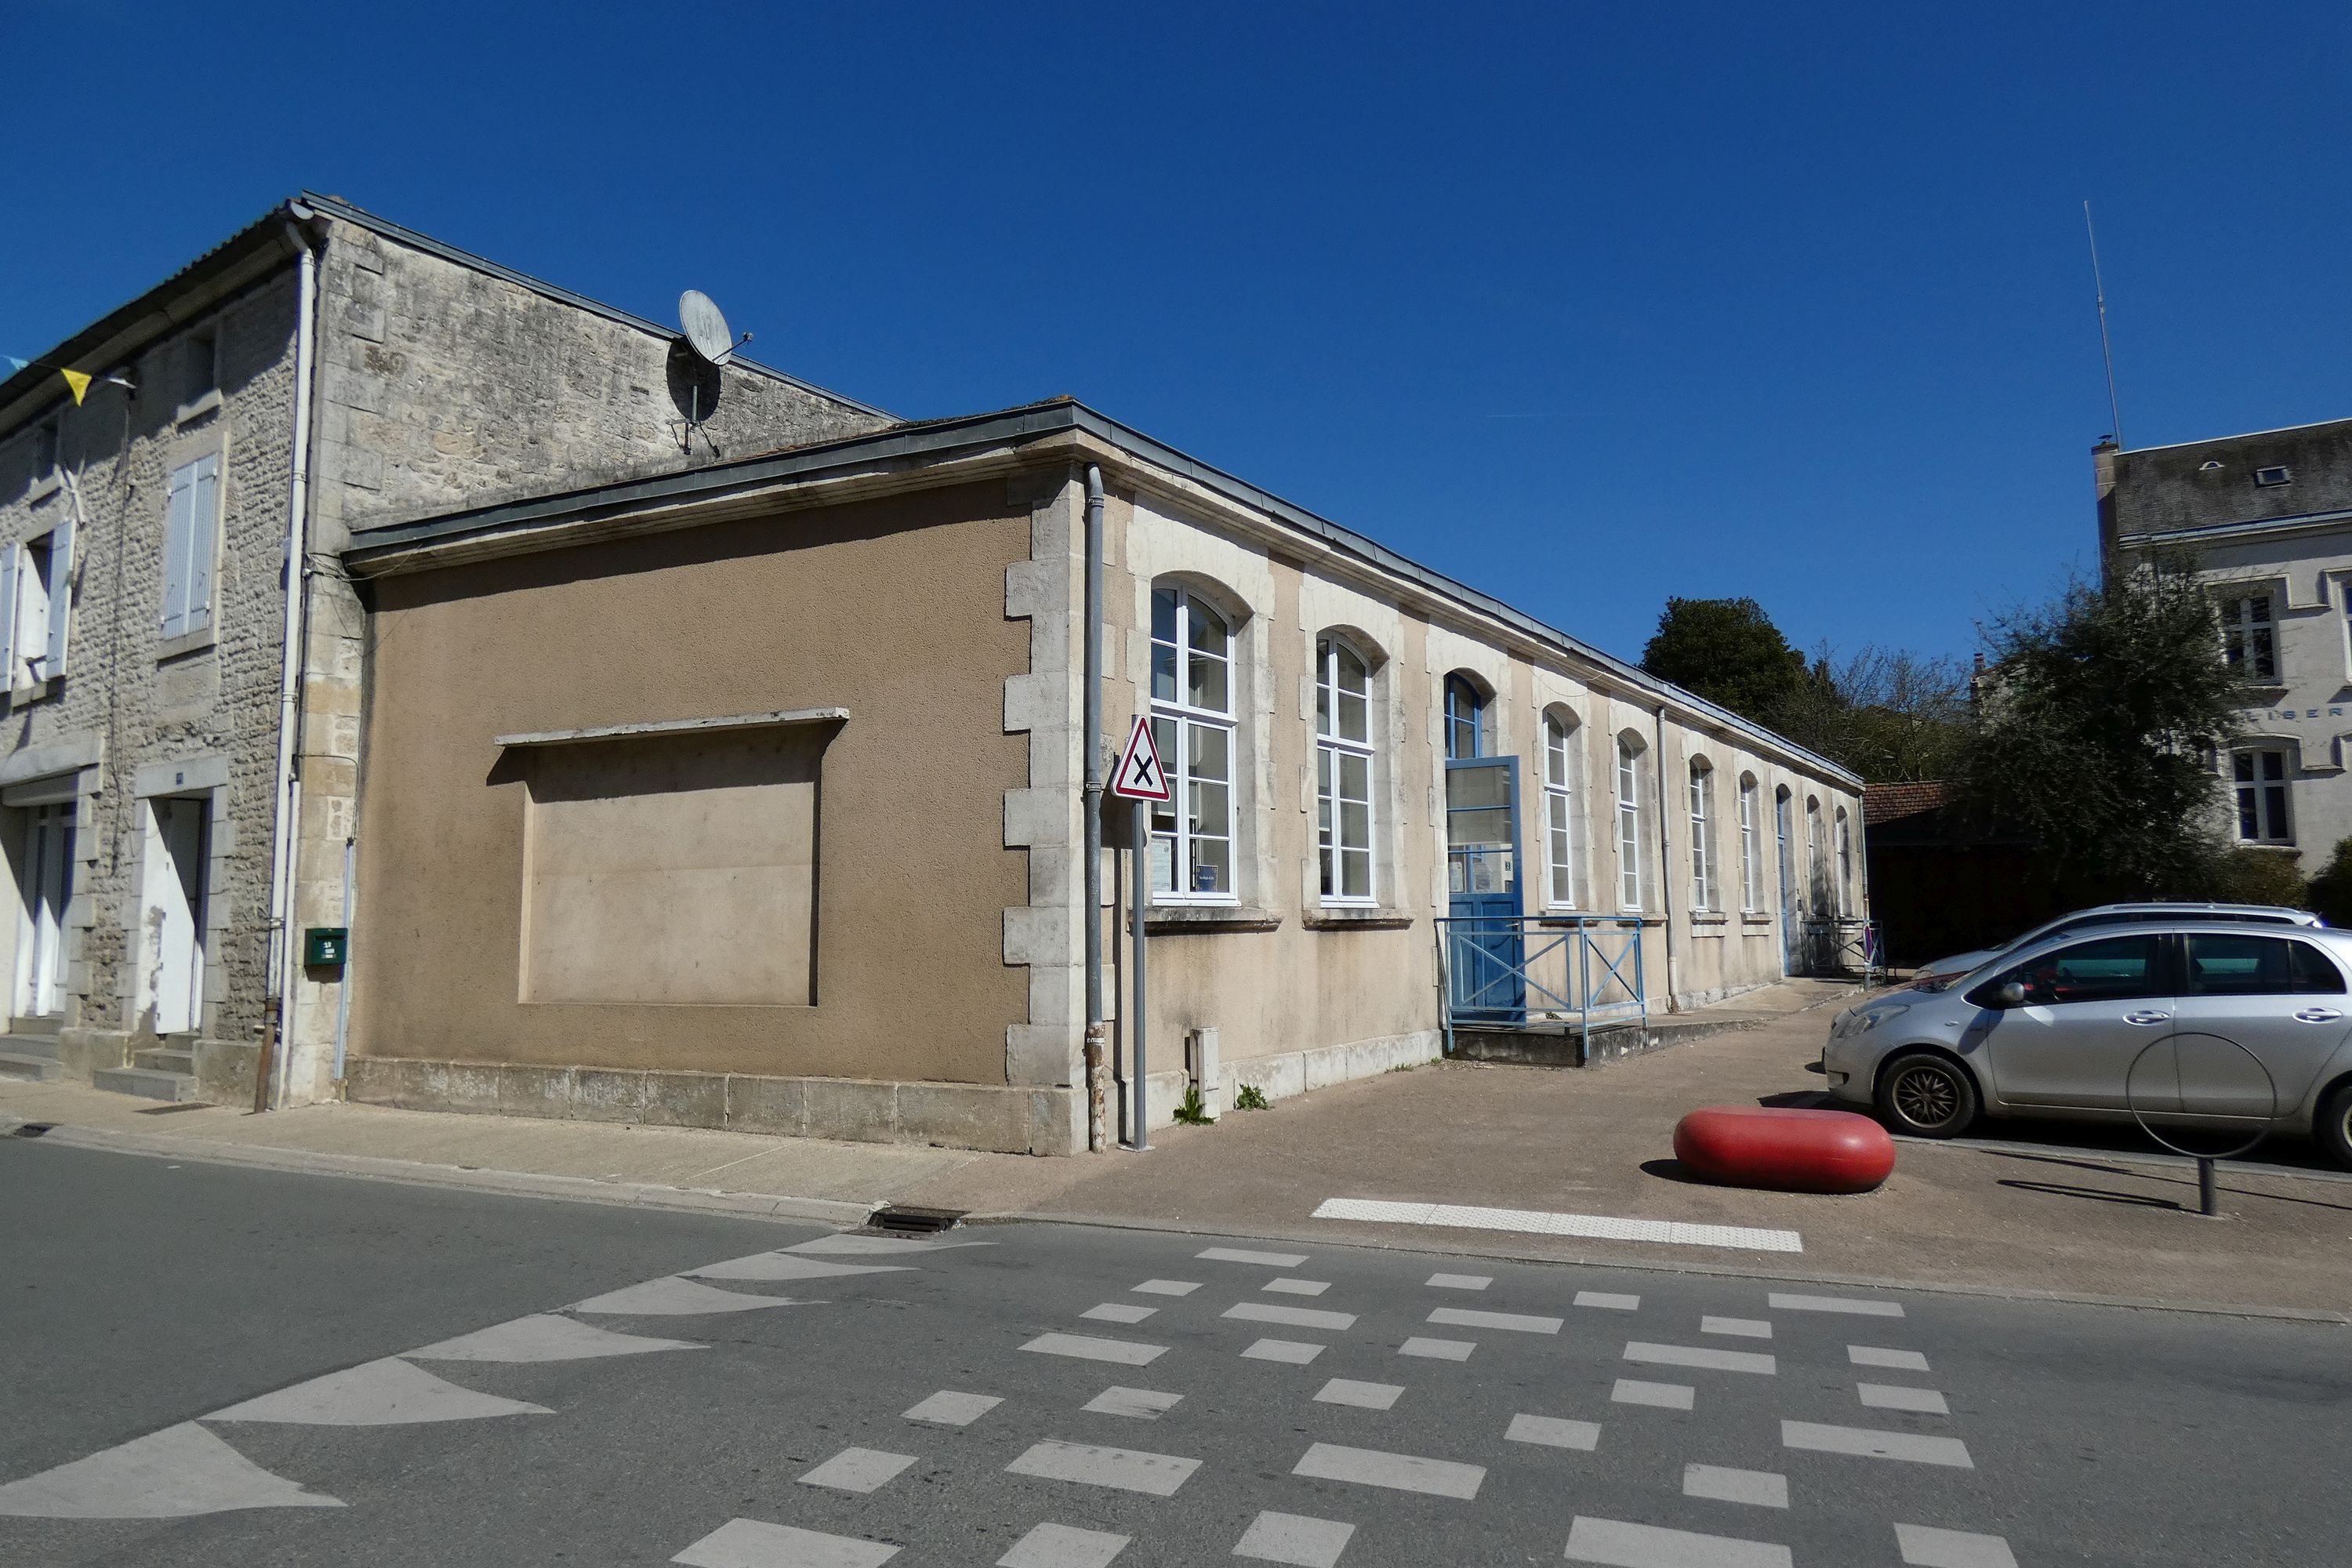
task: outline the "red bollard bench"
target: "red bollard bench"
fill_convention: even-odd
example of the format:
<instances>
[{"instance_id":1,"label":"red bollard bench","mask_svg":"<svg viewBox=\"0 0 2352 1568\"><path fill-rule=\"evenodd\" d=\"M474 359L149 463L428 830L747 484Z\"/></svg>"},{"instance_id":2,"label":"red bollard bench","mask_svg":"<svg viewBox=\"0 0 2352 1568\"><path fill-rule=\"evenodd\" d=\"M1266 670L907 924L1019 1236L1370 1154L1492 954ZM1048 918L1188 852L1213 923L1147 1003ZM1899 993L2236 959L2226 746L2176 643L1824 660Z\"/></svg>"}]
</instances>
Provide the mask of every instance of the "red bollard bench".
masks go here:
<instances>
[{"instance_id":1,"label":"red bollard bench","mask_svg":"<svg viewBox=\"0 0 2352 1568\"><path fill-rule=\"evenodd\" d=\"M1680 1119L1672 1140L1675 1154L1685 1170L1699 1179L1717 1184L1811 1193L1848 1194L1870 1191L1882 1184L1895 1168L1895 1148L1885 1129L1865 1116L1840 1110L1722 1106L1696 1110Z\"/></svg>"}]
</instances>

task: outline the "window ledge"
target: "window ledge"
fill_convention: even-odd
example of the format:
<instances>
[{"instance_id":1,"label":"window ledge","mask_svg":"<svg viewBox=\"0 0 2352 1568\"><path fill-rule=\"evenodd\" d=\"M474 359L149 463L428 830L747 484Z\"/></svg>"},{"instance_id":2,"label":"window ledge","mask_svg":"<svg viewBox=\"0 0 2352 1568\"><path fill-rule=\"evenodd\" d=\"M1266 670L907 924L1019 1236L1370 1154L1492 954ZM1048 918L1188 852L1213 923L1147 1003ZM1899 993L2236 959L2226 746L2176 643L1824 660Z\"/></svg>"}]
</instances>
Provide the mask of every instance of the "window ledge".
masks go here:
<instances>
[{"instance_id":1,"label":"window ledge","mask_svg":"<svg viewBox=\"0 0 2352 1568\"><path fill-rule=\"evenodd\" d=\"M61 684L60 678L47 678L13 688L7 694L7 703L10 708L20 708L49 697Z\"/></svg>"},{"instance_id":2,"label":"window ledge","mask_svg":"<svg viewBox=\"0 0 2352 1568\"><path fill-rule=\"evenodd\" d=\"M173 422L176 426L184 426L223 407L223 395L217 387L206 392L192 402L179 405L175 411Z\"/></svg>"},{"instance_id":3,"label":"window ledge","mask_svg":"<svg viewBox=\"0 0 2352 1568\"><path fill-rule=\"evenodd\" d=\"M63 487L63 478L60 470L52 468L47 474L34 481L26 496L28 503L37 503L59 492Z\"/></svg>"},{"instance_id":4,"label":"window ledge","mask_svg":"<svg viewBox=\"0 0 2352 1568\"><path fill-rule=\"evenodd\" d=\"M159 638L154 658L160 662L211 647L217 642L214 627L207 627L174 637Z\"/></svg>"},{"instance_id":5,"label":"window ledge","mask_svg":"<svg viewBox=\"0 0 2352 1568\"><path fill-rule=\"evenodd\" d=\"M1727 912L1708 910L1692 911L1689 918L1696 924L1707 924L1719 925L1727 923L1729 917Z\"/></svg>"},{"instance_id":6,"label":"window ledge","mask_svg":"<svg viewBox=\"0 0 2352 1568\"><path fill-rule=\"evenodd\" d=\"M1407 929L1414 923L1415 917L1406 910L1395 908L1367 906L1319 906L1307 910L1302 914L1302 926L1314 930L1386 930Z\"/></svg>"},{"instance_id":7,"label":"window ledge","mask_svg":"<svg viewBox=\"0 0 2352 1568\"><path fill-rule=\"evenodd\" d=\"M1759 927L1768 927L1775 923L1776 917L1768 912L1744 911L1741 916L1741 922L1744 926Z\"/></svg>"},{"instance_id":8,"label":"window ledge","mask_svg":"<svg viewBox=\"0 0 2352 1568\"><path fill-rule=\"evenodd\" d=\"M1198 906L1165 905L1152 907L1145 920L1146 934L1181 934L1189 932L1245 931L1268 931L1279 928L1282 917L1260 908L1237 905Z\"/></svg>"}]
</instances>

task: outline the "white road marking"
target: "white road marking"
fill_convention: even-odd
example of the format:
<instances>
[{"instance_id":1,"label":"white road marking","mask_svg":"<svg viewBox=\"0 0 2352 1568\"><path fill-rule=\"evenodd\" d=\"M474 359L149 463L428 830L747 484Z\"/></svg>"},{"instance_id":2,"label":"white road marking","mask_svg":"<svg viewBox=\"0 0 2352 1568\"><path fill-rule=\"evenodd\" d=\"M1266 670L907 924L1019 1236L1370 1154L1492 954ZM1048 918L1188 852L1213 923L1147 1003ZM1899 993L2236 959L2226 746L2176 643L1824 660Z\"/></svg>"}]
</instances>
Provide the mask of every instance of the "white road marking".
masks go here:
<instances>
[{"instance_id":1,"label":"white road marking","mask_svg":"<svg viewBox=\"0 0 2352 1568\"><path fill-rule=\"evenodd\" d=\"M1034 1528L1003 1556L997 1561L996 1568L1105 1568L1131 1540L1127 1536L1045 1522Z\"/></svg>"},{"instance_id":2,"label":"white road marking","mask_svg":"<svg viewBox=\"0 0 2352 1568\"><path fill-rule=\"evenodd\" d=\"M1134 1292L1179 1297L1188 1296L1202 1287L1199 1282L1194 1282L1153 1279L1131 1288Z\"/></svg>"},{"instance_id":3,"label":"white road marking","mask_svg":"<svg viewBox=\"0 0 2352 1568\"><path fill-rule=\"evenodd\" d=\"M993 1246L993 1242L977 1241L943 1242L906 1237L838 1233L795 1245L783 1249L797 1254L880 1257L941 1252L958 1248Z\"/></svg>"},{"instance_id":4,"label":"white road marking","mask_svg":"<svg viewBox=\"0 0 2352 1568\"><path fill-rule=\"evenodd\" d=\"M1419 1336L1407 1338L1398 1350L1400 1354L1416 1357L1460 1362L1466 1361L1475 1348L1475 1342Z\"/></svg>"},{"instance_id":5,"label":"white road marking","mask_svg":"<svg viewBox=\"0 0 2352 1568\"><path fill-rule=\"evenodd\" d=\"M1716 1316L1704 1316L1700 1331L1705 1333L1769 1340L1772 1336L1772 1326L1768 1321Z\"/></svg>"},{"instance_id":6,"label":"white road marking","mask_svg":"<svg viewBox=\"0 0 2352 1568\"><path fill-rule=\"evenodd\" d=\"M1276 1278L1261 1287L1263 1291L1312 1297L1323 1295L1330 1287L1328 1282L1310 1280L1293 1277Z\"/></svg>"},{"instance_id":7,"label":"white road marking","mask_svg":"<svg viewBox=\"0 0 2352 1568\"><path fill-rule=\"evenodd\" d=\"M1392 1407L1404 1390L1401 1385L1333 1378L1313 1397L1319 1402L1384 1411Z\"/></svg>"},{"instance_id":8,"label":"white road marking","mask_svg":"<svg viewBox=\"0 0 2352 1568\"><path fill-rule=\"evenodd\" d=\"M898 1552L899 1546L867 1540L844 1537L738 1517L689 1546L669 1561L693 1568L877 1568Z\"/></svg>"},{"instance_id":9,"label":"white road marking","mask_svg":"<svg viewBox=\"0 0 2352 1568\"><path fill-rule=\"evenodd\" d=\"M1792 1555L1785 1546L1645 1525L1578 1516L1573 1521L1565 1555L1572 1561L1608 1565L1612 1568L1791 1568Z\"/></svg>"},{"instance_id":10,"label":"white road marking","mask_svg":"<svg viewBox=\"0 0 2352 1568\"><path fill-rule=\"evenodd\" d=\"M1005 1468L1011 1473L1166 1497L1173 1495L1199 1467L1200 1459L1049 1439L1034 1444Z\"/></svg>"},{"instance_id":11,"label":"white road marking","mask_svg":"<svg viewBox=\"0 0 2352 1568\"><path fill-rule=\"evenodd\" d=\"M1158 1309L1126 1303L1102 1303L1081 1313L1081 1318L1130 1324L1141 1321L1155 1314Z\"/></svg>"},{"instance_id":12,"label":"white road marking","mask_svg":"<svg viewBox=\"0 0 2352 1568\"><path fill-rule=\"evenodd\" d=\"M1045 1333L1020 1347L1023 1351L1130 1365L1147 1365L1167 1352L1166 1346L1057 1332Z\"/></svg>"},{"instance_id":13,"label":"white road marking","mask_svg":"<svg viewBox=\"0 0 2352 1568\"><path fill-rule=\"evenodd\" d=\"M2017 1562L2004 1537L1903 1523L1895 1525L1902 1561L1915 1568L2017 1568Z\"/></svg>"},{"instance_id":14,"label":"white road marking","mask_svg":"<svg viewBox=\"0 0 2352 1568\"><path fill-rule=\"evenodd\" d=\"M1767 1302L1770 1309L1903 1318L1906 1311L1900 1303L1887 1300L1769 1292Z\"/></svg>"},{"instance_id":15,"label":"white road marking","mask_svg":"<svg viewBox=\"0 0 2352 1568\"><path fill-rule=\"evenodd\" d=\"M1974 1464L1962 1442L1953 1438L1783 1420L1781 1424L1783 1447L1805 1450L1903 1460L1971 1469Z\"/></svg>"},{"instance_id":16,"label":"white road marking","mask_svg":"<svg viewBox=\"0 0 2352 1568\"><path fill-rule=\"evenodd\" d=\"M1309 1261L1307 1255L1266 1252L1223 1247L1211 1247L1195 1255L1199 1259L1253 1265L1281 1268L1297 1268Z\"/></svg>"},{"instance_id":17,"label":"white road marking","mask_svg":"<svg viewBox=\"0 0 2352 1568\"><path fill-rule=\"evenodd\" d=\"M1557 1335L1563 1324L1564 1320L1555 1317L1441 1308L1431 1310L1427 1321L1445 1326L1487 1328L1505 1331Z\"/></svg>"},{"instance_id":18,"label":"white road marking","mask_svg":"<svg viewBox=\"0 0 2352 1568\"><path fill-rule=\"evenodd\" d=\"M1486 1474L1484 1467L1316 1442L1294 1467L1293 1475L1464 1500L1475 1499Z\"/></svg>"},{"instance_id":19,"label":"white road marking","mask_svg":"<svg viewBox=\"0 0 2352 1568\"><path fill-rule=\"evenodd\" d=\"M1743 1248L1793 1253L1803 1251L1798 1231L1462 1205L1335 1198L1322 1202L1311 1217L1365 1222L1466 1228L1612 1240Z\"/></svg>"},{"instance_id":20,"label":"white road marking","mask_svg":"<svg viewBox=\"0 0 2352 1568\"><path fill-rule=\"evenodd\" d=\"M861 1494L873 1493L917 1461L917 1457L852 1446L797 1479L801 1484Z\"/></svg>"},{"instance_id":21,"label":"white road marking","mask_svg":"<svg viewBox=\"0 0 2352 1568\"><path fill-rule=\"evenodd\" d=\"M682 1274L706 1279L770 1281L833 1278L915 1270L905 1265L832 1263L776 1249L729 1260L703 1268L681 1270Z\"/></svg>"},{"instance_id":22,"label":"white road marking","mask_svg":"<svg viewBox=\"0 0 2352 1568\"><path fill-rule=\"evenodd\" d=\"M547 1363L707 1348L695 1342L633 1335L595 1327L554 1313L530 1315L406 1352L403 1359L499 1363Z\"/></svg>"},{"instance_id":23,"label":"white road marking","mask_svg":"<svg viewBox=\"0 0 2352 1568\"><path fill-rule=\"evenodd\" d=\"M1931 1370L1925 1355L1913 1351L1849 1344L1847 1348L1851 1364L1926 1373Z\"/></svg>"},{"instance_id":24,"label":"white road marking","mask_svg":"<svg viewBox=\"0 0 2352 1568\"><path fill-rule=\"evenodd\" d=\"M468 1390L397 1359L386 1358L323 1375L202 1416L202 1420L354 1426L432 1423L529 1414L551 1414L548 1407Z\"/></svg>"},{"instance_id":25,"label":"white road marking","mask_svg":"<svg viewBox=\"0 0 2352 1568\"><path fill-rule=\"evenodd\" d=\"M575 1303L568 1310L603 1315L644 1316L675 1316L713 1314L812 1304L788 1298L725 1290L672 1275L647 1281Z\"/></svg>"},{"instance_id":26,"label":"white road marking","mask_svg":"<svg viewBox=\"0 0 2352 1568\"><path fill-rule=\"evenodd\" d=\"M1277 1304L1244 1301L1227 1309L1221 1316L1231 1320L1274 1323L1330 1331L1342 1331L1351 1328L1357 1320L1354 1314L1291 1307Z\"/></svg>"},{"instance_id":27,"label":"white road marking","mask_svg":"<svg viewBox=\"0 0 2352 1568\"><path fill-rule=\"evenodd\" d=\"M1869 1407L1944 1415L1950 1414L1946 1398L1940 1392L1929 1389L1867 1383L1857 1384L1857 1392L1861 1404Z\"/></svg>"},{"instance_id":28,"label":"white road marking","mask_svg":"<svg viewBox=\"0 0 2352 1568\"><path fill-rule=\"evenodd\" d=\"M1602 1292L1587 1290L1578 1292L1571 1304L1578 1307L1622 1310L1637 1310L1642 1298L1637 1294Z\"/></svg>"},{"instance_id":29,"label":"white road marking","mask_svg":"<svg viewBox=\"0 0 2352 1568\"><path fill-rule=\"evenodd\" d=\"M0 1487L0 1517L68 1519L165 1519L272 1507L341 1508L341 1500L313 1491L257 1466L217 1436L188 1421Z\"/></svg>"},{"instance_id":30,"label":"white road marking","mask_svg":"<svg viewBox=\"0 0 2352 1568\"><path fill-rule=\"evenodd\" d=\"M1256 1341L1240 1353L1244 1358L1302 1365L1310 1363L1326 1347L1321 1344L1265 1338Z\"/></svg>"},{"instance_id":31,"label":"white road marking","mask_svg":"<svg viewBox=\"0 0 2352 1568\"><path fill-rule=\"evenodd\" d=\"M1692 1386L1620 1378L1613 1385L1611 1397L1613 1403L1672 1409L1689 1410L1694 1408L1695 1390Z\"/></svg>"},{"instance_id":32,"label":"white road marking","mask_svg":"<svg viewBox=\"0 0 2352 1568\"><path fill-rule=\"evenodd\" d=\"M941 1389L903 1413L904 1418L955 1426L967 1426L1002 1403L1001 1397Z\"/></svg>"},{"instance_id":33,"label":"white road marking","mask_svg":"<svg viewBox=\"0 0 2352 1568\"><path fill-rule=\"evenodd\" d=\"M1689 1463L1685 1468L1682 1491L1689 1497L1781 1509L1789 1508L1787 1479L1780 1474Z\"/></svg>"},{"instance_id":34,"label":"white road marking","mask_svg":"<svg viewBox=\"0 0 2352 1568\"><path fill-rule=\"evenodd\" d=\"M1272 1511L1260 1512L1232 1552L1234 1556L1306 1568L1333 1568L1355 1531L1355 1524Z\"/></svg>"},{"instance_id":35,"label":"white road marking","mask_svg":"<svg viewBox=\"0 0 2352 1568\"><path fill-rule=\"evenodd\" d=\"M1083 1407L1084 1411L1141 1419L1155 1419L1182 1400L1182 1394L1113 1385Z\"/></svg>"},{"instance_id":36,"label":"white road marking","mask_svg":"<svg viewBox=\"0 0 2352 1568\"><path fill-rule=\"evenodd\" d=\"M1634 1362L1769 1375L1777 1374L1776 1357L1768 1353L1636 1342L1630 1342L1623 1350L1623 1359Z\"/></svg>"},{"instance_id":37,"label":"white road marking","mask_svg":"<svg viewBox=\"0 0 2352 1568\"><path fill-rule=\"evenodd\" d=\"M1426 1282L1427 1286L1434 1288L1475 1290L1484 1290L1492 1284L1492 1277L1463 1274L1439 1273L1432 1276Z\"/></svg>"},{"instance_id":38,"label":"white road marking","mask_svg":"<svg viewBox=\"0 0 2352 1568\"><path fill-rule=\"evenodd\" d=\"M1507 1440L1530 1444L1590 1451L1597 1448L1601 1429L1598 1424L1579 1420L1518 1414L1514 1415L1505 1435Z\"/></svg>"}]
</instances>

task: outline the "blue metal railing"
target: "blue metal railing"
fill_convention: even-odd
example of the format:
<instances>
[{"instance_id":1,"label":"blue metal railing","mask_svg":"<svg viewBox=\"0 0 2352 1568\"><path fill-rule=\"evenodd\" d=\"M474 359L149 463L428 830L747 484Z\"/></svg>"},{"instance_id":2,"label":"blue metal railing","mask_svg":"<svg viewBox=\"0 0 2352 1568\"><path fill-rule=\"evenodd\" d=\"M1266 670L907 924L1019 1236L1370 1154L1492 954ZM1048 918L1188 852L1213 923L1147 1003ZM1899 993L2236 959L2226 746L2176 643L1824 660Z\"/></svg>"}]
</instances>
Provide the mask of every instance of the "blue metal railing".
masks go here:
<instances>
[{"instance_id":1,"label":"blue metal railing","mask_svg":"<svg viewBox=\"0 0 2352 1568\"><path fill-rule=\"evenodd\" d=\"M1580 1060L1590 1059L1591 1027L1629 1018L1646 1022L1647 1005L1641 923L1638 920L1571 916L1516 915L1437 918L1442 1027L1446 1056L1454 1055L1456 1026L1572 1029L1580 1035Z\"/></svg>"}]
</instances>

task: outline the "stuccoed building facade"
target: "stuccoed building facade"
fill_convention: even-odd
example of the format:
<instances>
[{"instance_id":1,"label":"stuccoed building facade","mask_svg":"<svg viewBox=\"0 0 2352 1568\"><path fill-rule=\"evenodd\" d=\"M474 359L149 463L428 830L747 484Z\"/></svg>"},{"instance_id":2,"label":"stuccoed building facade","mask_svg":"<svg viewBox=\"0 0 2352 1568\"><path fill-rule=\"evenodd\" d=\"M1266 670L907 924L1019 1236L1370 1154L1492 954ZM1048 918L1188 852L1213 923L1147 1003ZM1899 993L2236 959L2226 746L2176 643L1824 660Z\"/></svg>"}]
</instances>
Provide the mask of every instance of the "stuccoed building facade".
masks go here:
<instances>
[{"instance_id":1,"label":"stuccoed building facade","mask_svg":"<svg viewBox=\"0 0 2352 1568\"><path fill-rule=\"evenodd\" d=\"M2248 679L2257 701L2242 713L2240 731L2217 759L2228 797L2231 827L2241 845L2294 857L2305 876L2317 872L2352 828L2352 419L2160 447L2124 450L2105 444L2095 450L2101 542L2110 571L2163 552L2191 552L2216 597L2226 658Z\"/></svg>"},{"instance_id":2,"label":"stuccoed building facade","mask_svg":"<svg viewBox=\"0 0 2352 1568\"><path fill-rule=\"evenodd\" d=\"M1183 1041L1218 1040L1189 1066L1213 1103L1246 1083L1275 1098L1439 1054L1439 921L1509 915L1536 935L1591 920L1639 953L1652 1007L1696 1005L1777 980L1865 914L1858 779L1634 668L1082 406L1066 401L826 440L686 472L357 528L342 560L368 605L371 690L364 735L348 1094L374 1103L678 1123L1064 1153L1107 1131L1087 1091L1087 922L1097 921L1121 1037L1132 1033L1122 861L1107 852L1100 908L1085 902L1088 495L1100 494L1102 741L1148 714L1177 798L1152 814L1147 859L1151 1121L1164 1121L1189 1076ZM1114 852L1130 819L1115 805L1104 816Z\"/></svg>"},{"instance_id":3,"label":"stuccoed building facade","mask_svg":"<svg viewBox=\"0 0 2352 1568\"><path fill-rule=\"evenodd\" d=\"M250 1097L265 1038L277 1042L274 1100L331 1094L344 969L304 963L303 931L345 926L358 784L365 619L338 562L354 526L593 477L676 469L734 452L877 428L882 414L744 362L719 373L680 360L674 332L439 244L330 197L286 202L176 275L0 383L0 647L7 659L0 837L16 909L0 915L0 976L13 986L0 1071L30 1078L70 1074L164 1099ZM707 421L687 453L679 432L689 409ZM96 377L77 404L62 370Z\"/></svg>"}]
</instances>

